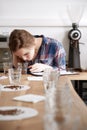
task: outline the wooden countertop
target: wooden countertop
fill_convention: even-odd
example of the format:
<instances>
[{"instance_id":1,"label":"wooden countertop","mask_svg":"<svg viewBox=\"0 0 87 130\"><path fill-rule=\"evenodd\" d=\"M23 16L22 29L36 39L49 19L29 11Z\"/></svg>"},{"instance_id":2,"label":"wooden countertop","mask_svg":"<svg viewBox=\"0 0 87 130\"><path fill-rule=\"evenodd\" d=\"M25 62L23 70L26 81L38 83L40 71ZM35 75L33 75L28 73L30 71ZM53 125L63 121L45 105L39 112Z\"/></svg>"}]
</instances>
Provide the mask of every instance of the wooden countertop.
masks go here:
<instances>
[{"instance_id":1,"label":"wooden countertop","mask_svg":"<svg viewBox=\"0 0 87 130\"><path fill-rule=\"evenodd\" d=\"M31 130L44 130L44 125L43 118L45 113L44 110L44 101L36 103L32 103L22 102L12 100L14 96L15 97L21 95L28 94L30 93L35 94L44 95L44 91L43 82L41 81L28 81L26 75L22 75L22 77L21 84L25 84L30 86L31 88L28 90L13 92L1 92L0 99L0 106L21 106L30 107L35 109L40 113L35 117L31 118L22 120L12 121L0 121L0 130ZM62 88L66 82L67 82L70 88L73 101L72 107L73 115L72 117L73 119L76 114L80 116L80 122L81 122L79 127L80 129L78 130L87 130L87 107L81 99L77 94L73 88L72 84L70 80L74 80L78 79L78 78L83 80L84 78L86 81L87 77L87 74L83 73L83 74L71 76L60 76L59 80L59 84L58 85ZM0 84L9 84L8 78L4 80L0 80ZM64 109L67 109L66 105Z\"/></svg>"},{"instance_id":2,"label":"wooden countertop","mask_svg":"<svg viewBox=\"0 0 87 130\"><path fill-rule=\"evenodd\" d=\"M87 72L78 72L78 74L74 75L67 75L67 77L71 80L87 80Z\"/></svg>"}]
</instances>

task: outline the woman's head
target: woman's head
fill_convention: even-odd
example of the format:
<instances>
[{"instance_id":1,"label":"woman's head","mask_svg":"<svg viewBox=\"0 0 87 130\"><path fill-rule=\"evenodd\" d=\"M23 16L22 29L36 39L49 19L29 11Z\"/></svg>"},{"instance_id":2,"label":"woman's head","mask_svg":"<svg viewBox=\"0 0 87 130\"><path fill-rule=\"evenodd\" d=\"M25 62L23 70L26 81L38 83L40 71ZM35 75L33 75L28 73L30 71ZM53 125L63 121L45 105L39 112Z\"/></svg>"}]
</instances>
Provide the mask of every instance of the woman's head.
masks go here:
<instances>
[{"instance_id":1,"label":"woman's head","mask_svg":"<svg viewBox=\"0 0 87 130\"><path fill-rule=\"evenodd\" d=\"M8 44L11 51L11 52L15 52L22 48L25 48L30 47L30 48L35 45L35 39L33 35L28 32L24 30L19 30L15 29L17 30L13 30L10 35L9 40L9 44Z\"/></svg>"}]
</instances>

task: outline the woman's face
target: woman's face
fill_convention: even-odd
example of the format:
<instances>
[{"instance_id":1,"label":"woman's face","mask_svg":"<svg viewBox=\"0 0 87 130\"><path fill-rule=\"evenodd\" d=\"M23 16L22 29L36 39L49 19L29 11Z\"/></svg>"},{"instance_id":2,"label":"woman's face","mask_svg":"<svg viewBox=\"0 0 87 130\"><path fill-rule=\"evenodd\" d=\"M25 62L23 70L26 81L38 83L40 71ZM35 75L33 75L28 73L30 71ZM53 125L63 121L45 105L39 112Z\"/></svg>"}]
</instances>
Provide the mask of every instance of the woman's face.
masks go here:
<instances>
[{"instance_id":1,"label":"woman's face","mask_svg":"<svg viewBox=\"0 0 87 130\"><path fill-rule=\"evenodd\" d=\"M31 48L22 48L18 50L15 52L14 53L15 56L20 57L18 58L25 60L23 61L28 61L33 60L33 59L35 55L35 48L33 47Z\"/></svg>"}]
</instances>

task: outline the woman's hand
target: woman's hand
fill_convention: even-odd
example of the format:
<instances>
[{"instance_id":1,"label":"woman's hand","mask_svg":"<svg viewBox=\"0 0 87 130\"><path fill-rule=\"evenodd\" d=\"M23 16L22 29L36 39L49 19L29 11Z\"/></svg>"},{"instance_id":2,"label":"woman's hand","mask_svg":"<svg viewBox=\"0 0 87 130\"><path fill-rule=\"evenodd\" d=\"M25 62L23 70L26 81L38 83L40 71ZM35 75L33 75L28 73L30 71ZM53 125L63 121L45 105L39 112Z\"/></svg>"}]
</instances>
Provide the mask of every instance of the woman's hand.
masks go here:
<instances>
[{"instance_id":1,"label":"woman's hand","mask_svg":"<svg viewBox=\"0 0 87 130\"><path fill-rule=\"evenodd\" d=\"M30 71L33 72L40 72L47 68L53 68L51 66L44 64L40 63L36 63L34 64L29 66L28 68L30 68Z\"/></svg>"}]
</instances>

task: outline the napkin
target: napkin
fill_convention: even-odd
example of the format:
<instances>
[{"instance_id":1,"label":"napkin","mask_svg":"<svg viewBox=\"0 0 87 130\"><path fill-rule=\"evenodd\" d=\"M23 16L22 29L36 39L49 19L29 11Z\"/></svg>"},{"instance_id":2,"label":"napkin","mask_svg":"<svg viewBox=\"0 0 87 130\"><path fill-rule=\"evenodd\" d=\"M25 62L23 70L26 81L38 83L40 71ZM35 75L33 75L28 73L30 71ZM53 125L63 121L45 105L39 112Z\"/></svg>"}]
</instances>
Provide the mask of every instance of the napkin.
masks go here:
<instances>
[{"instance_id":1,"label":"napkin","mask_svg":"<svg viewBox=\"0 0 87 130\"><path fill-rule=\"evenodd\" d=\"M26 78L29 80L34 81L42 81L43 79L43 77L39 77L31 76Z\"/></svg>"},{"instance_id":2,"label":"napkin","mask_svg":"<svg viewBox=\"0 0 87 130\"><path fill-rule=\"evenodd\" d=\"M0 76L0 80L8 78L7 76Z\"/></svg>"},{"instance_id":3,"label":"napkin","mask_svg":"<svg viewBox=\"0 0 87 130\"><path fill-rule=\"evenodd\" d=\"M28 102L36 103L41 101L45 100L45 97L40 95L32 94L25 94L27 95L17 96L19 97L14 97L13 100L21 101Z\"/></svg>"},{"instance_id":4,"label":"napkin","mask_svg":"<svg viewBox=\"0 0 87 130\"><path fill-rule=\"evenodd\" d=\"M7 79L9 77L5 76L0 76L0 79Z\"/></svg>"},{"instance_id":5,"label":"napkin","mask_svg":"<svg viewBox=\"0 0 87 130\"><path fill-rule=\"evenodd\" d=\"M60 73L60 75L72 75L79 74L79 72L71 71L61 70Z\"/></svg>"}]
</instances>

